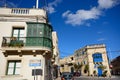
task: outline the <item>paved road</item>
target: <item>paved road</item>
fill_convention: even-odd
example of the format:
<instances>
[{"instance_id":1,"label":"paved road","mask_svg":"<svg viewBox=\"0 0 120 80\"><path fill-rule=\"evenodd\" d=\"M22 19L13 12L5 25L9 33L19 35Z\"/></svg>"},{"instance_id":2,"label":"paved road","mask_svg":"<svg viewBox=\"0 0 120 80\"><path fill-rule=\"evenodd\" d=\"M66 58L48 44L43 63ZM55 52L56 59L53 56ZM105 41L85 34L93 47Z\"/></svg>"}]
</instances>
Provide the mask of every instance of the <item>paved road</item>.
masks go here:
<instances>
[{"instance_id":1,"label":"paved road","mask_svg":"<svg viewBox=\"0 0 120 80\"><path fill-rule=\"evenodd\" d=\"M89 77L79 76L81 77L77 77L73 80L120 80L120 77L114 77L110 78L98 77Z\"/></svg>"}]
</instances>

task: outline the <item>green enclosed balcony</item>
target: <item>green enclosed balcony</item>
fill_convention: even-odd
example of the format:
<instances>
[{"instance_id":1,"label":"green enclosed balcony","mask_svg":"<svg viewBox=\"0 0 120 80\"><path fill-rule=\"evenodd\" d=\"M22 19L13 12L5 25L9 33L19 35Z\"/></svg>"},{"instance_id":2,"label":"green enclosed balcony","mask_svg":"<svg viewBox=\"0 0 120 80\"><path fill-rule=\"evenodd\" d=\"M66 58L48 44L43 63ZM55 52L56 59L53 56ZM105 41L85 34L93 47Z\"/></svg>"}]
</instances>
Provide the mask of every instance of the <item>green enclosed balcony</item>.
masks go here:
<instances>
[{"instance_id":1,"label":"green enclosed balcony","mask_svg":"<svg viewBox=\"0 0 120 80\"><path fill-rule=\"evenodd\" d=\"M42 37L19 37L19 39L18 39L15 37L3 37L2 46L3 47L12 47L10 48L15 47L20 47L18 48L27 47L36 47L34 46L39 47L46 47L51 49L52 47L52 40L48 38Z\"/></svg>"},{"instance_id":2,"label":"green enclosed balcony","mask_svg":"<svg viewBox=\"0 0 120 80\"><path fill-rule=\"evenodd\" d=\"M27 55L31 54L38 53L40 54L46 52L52 53L52 28L49 24L34 22L27 22L27 26L25 30L25 27L17 28L19 27L13 27L12 33L12 37L3 37L2 43L2 47L3 53L12 55L17 55L19 53L29 54ZM26 35L24 34L25 32L26 34ZM27 37L22 37L25 36Z\"/></svg>"}]
</instances>

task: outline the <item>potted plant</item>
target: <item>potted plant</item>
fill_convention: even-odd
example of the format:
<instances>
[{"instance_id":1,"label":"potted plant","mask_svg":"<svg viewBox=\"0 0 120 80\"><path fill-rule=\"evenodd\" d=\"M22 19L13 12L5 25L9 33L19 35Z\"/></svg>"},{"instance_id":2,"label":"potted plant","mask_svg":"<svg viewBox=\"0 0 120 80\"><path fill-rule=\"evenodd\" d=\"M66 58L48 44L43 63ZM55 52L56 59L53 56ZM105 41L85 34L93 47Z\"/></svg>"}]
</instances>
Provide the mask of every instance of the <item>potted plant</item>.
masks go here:
<instances>
[{"instance_id":1,"label":"potted plant","mask_svg":"<svg viewBox=\"0 0 120 80\"><path fill-rule=\"evenodd\" d=\"M97 73L95 69L93 72L94 76L97 76Z\"/></svg>"}]
</instances>

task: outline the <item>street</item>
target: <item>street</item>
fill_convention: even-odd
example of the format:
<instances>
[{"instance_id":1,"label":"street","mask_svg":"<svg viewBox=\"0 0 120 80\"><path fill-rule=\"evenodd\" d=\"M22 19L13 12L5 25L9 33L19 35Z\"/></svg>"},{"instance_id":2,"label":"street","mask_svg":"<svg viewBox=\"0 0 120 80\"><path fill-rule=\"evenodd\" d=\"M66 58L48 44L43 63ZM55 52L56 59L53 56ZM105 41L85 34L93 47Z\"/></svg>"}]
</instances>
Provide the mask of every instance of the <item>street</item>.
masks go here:
<instances>
[{"instance_id":1,"label":"street","mask_svg":"<svg viewBox=\"0 0 120 80\"><path fill-rule=\"evenodd\" d=\"M120 77L114 77L110 78L104 77L106 78L102 77L89 77L82 76L74 78L74 80L120 80Z\"/></svg>"}]
</instances>

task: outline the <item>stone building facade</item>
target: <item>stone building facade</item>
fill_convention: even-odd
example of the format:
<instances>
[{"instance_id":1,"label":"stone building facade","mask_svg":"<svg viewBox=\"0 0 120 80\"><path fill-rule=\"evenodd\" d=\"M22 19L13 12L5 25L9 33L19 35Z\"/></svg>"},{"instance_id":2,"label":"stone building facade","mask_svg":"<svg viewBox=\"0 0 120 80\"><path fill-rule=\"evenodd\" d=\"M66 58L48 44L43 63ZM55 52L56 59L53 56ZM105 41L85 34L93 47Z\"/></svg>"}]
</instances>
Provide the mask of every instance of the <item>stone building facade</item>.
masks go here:
<instances>
[{"instance_id":1,"label":"stone building facade","mask_svg":"<svg viewBox=\"0 0 120 80\"><path fill-rule=\"evenodd\" d=\"M108 58L105 44L96 44L94 45L88 45L78 50L76 50L74 54L75 55L74 59L75 57L75 62L78 64L79 63L83 65L81 71L82 69L81 74L84 75L89 75L93 76L97 75L98 76L102 76L104 72L107 72L106 74L108 75L106 76L111 76L111 75L108 62ZM86 70L87 65L88 67Z\"/></svg>"},{"instance_id":2,"label":"stone building facade","mask_svg":"<svg viewBox=\"0 0 120 80\"><path fill-rule=\"evenodd\" d=\"M0 80L32 80L36 79L43 80L52 80L52 68L53 48L53 44L52 31L53 31L52 27L47 21L47 15L45 10L44 9L40 9L30 8L32 9L24 8L0 8ZM57 56L55 52L54 55L56 55Z\"/></svg>"},{"instance_id":3,"label":"stone building facade","mask_svg":"<svg viewBox=\"0 0 120 80\"><path fill-rule=\"evenodd\" d=\"M72 55L73 61L71 61L71 56L67 57L64 58L60 60L61 68L61 72L72 72L72 69L75 73L76 71L76 70L74 66L75 64L78 65L82 65L82 66L78 71L81 75L86 76L103 76L103 75L105 72L107 76L111 76L110 70L109 67L107 53L105 44L96 44L92 45L88 45L75 51L73 57ZM71 65L67 64L70 63L71 63Z\"/></svg>"}]
</instances>

